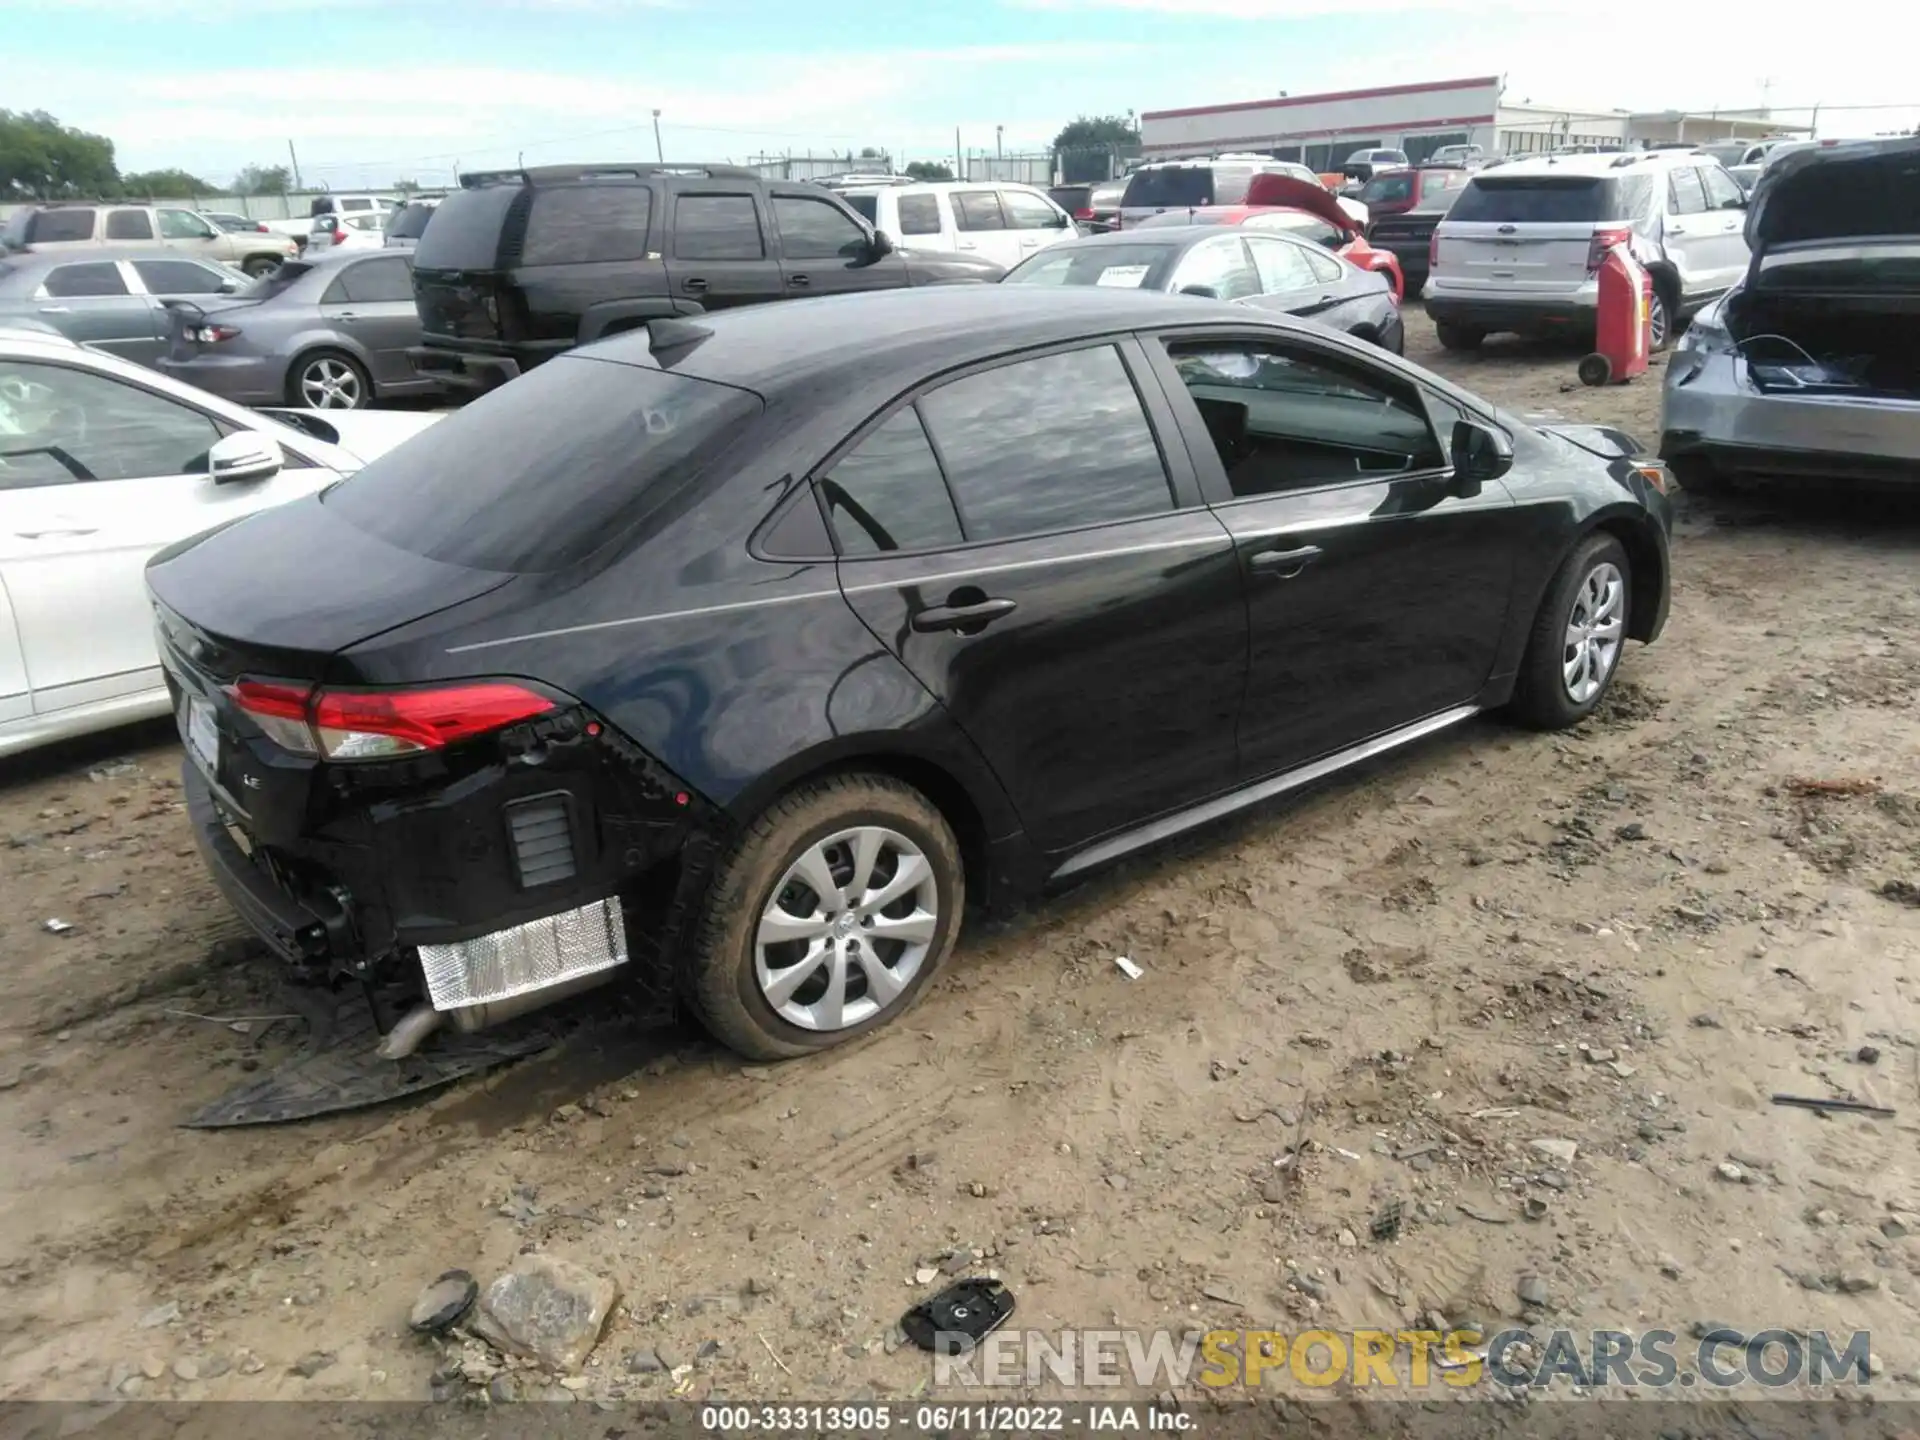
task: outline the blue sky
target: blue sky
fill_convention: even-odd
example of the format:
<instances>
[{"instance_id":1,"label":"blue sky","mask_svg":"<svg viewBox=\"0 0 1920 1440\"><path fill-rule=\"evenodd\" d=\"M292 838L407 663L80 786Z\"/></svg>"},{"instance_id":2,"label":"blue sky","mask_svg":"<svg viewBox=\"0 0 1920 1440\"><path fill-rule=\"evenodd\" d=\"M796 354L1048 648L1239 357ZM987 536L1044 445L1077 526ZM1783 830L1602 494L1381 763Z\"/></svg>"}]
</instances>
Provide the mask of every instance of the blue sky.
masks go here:
<instances>
[{"instance_id":1,"label":"blue sky","mask_svg":"<svg viewBox=\"0 0 1920 1440\"><path fill-rule=\"evenodd\" d=\"M1851 4L1846 25L1772 20L1737 21L1722 0L1668 0L1657 40L1626 13L1583 0L1538 0L1520 10L1448 0L1006 0L818 7L773 0L310 0L286 6L249 0L0 0L0 106L41 109L115 139L123 170L178 164L220 182L249 162L282 163L292 138L305 176L338 189L411 177L444 184L456 166L652 157L651 109L660 108L668 158L743 159L753 152L883 146L908 159L951 156L956 125L967 147L991 148L1001 126L1008 152L1041 147L1074 114L1160 108L1485 74L1507 74L1509 96L1566 106L1639 108L1825 104L1823 132L1851 133L1913 123L1910 112L1837 114L1833 105L1920 101L1905 46L1861 44L1861 36L1907 28L1896 0Z\"/></svg>"}]
</instances>

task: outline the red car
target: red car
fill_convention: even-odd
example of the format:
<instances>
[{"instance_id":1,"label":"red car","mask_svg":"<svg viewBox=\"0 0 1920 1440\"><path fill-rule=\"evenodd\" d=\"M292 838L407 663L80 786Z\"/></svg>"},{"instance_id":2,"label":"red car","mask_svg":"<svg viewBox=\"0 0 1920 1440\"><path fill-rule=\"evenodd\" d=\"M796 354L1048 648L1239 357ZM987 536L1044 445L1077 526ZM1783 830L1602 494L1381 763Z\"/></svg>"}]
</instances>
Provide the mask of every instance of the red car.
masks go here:
<instances>
[{"instance_id":1,"label":"red car","mask_svg":"<svg viewBox=\"0 0 1920 1440\"><path fill-rule=\"evenodd\" d=\"M1366 240L1362 222L1349 215L1336 196L1324 188L1284 174L1257 173L1250 182L1247 203L1169 211L1137 223L1133 228L1169 225L1214 224L1283 231L1324 245L1358 267L1386 275L1396 305L1404 298L1404 279L1400 263L1391 252L1375 249Z\"/></svg>"}]
</instances>

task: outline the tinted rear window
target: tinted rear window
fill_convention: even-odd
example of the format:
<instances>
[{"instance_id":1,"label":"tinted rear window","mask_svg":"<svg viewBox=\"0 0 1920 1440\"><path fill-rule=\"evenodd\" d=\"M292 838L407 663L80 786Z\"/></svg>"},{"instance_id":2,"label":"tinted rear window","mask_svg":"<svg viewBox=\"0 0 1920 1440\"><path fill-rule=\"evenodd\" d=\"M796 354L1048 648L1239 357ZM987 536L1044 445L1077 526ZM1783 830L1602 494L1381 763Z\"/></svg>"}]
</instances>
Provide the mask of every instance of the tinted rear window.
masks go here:
<instances>
[{"instance_id":1,"label":"tinted rear window","mask_svg":"<svg viewBox=\"0 0 1920 1440\"><path fill-rule=\"evenodd\" d=\"M517 185L488 185L449 195L438 208L432 225L422 234L415 261L421 268L449 270L492 270L498 266L501 236L511 206L524 193Z\"/></svg>"},{"instance_id":2,"label":"tinted rear window","mask_svg":"<svg viewBox=\"0 0 1920 1440\"><path fill-rule=\"evenodd\" d=\"M1122 201L1123 208L1142 208L1209 205L1214 203L1214 176L1208 167L1166 167L1136 171L1129 180Z\"/></svg>"},{"instance_id":3,"label":"tinted rear window","mask_svg":"<svg viewBox=\"0 0 1920 1440\"><path fill-rule=\"evenodd\" d=\"M1583 223L1628 218L1638 213L1635 196L1643 197L1648 187L1647 176L1612 178L1569 176L1533 176L1505 178L1479 176L1466 186L1448 214L1453 221L1504 223Z\"/></svg>"},{"instance_id":4,"label":"tinted rear window","mask_svg":"<svg viewBox=\"0 0 1920 1440\"><path fill-rule=\"evenodd\" d=\"M877 224L877 196L870 194L846 195L842 197L847 204L871 224Z\"/></svg>"},{"instance_id":5,"label":"tinted rear window","mask_svg":"<svg viewBox=\"0 0 1920 1440\"><path fill-rule=\"evenodd\" d=\"M91 208L77 207L38 212L29 223L29 238L32 243L51 243L91 240L94 231L95 211Z\"/></svg>"},{"instance_id":6,"label":"tinted rear window","mask_svg":"<svg viewBox=\"0 0 1920 1440\"><path fill-rule=\"evenodd\" d=\"M1375 204L1401 201L1410 198L1413 193L1414 178L1412 172L1395 172L1373 179L1363 186L1358 197L1362 204Z\"/></svg>"},{"instance_id":7,"label":"tinted rear window","mask_svg":"<svg viewBox=\"0 0 1920 1440\"><path fill-rule=\"evenodd\" d=\"M646 255L652 196L648 186L631 184L565 185L535 191L521 258L526 265L597 263L641 259Z\"/></svg>"},{"instance_id":8,"label":"tinted rear window","mask_svg":"<svg viewBox=\"0 0 1920 1440\"><path fill-rule=\"evenodd\" d=\"M436 207L420 204L408 204L397 214L387 228L388 238L417 239L423 235Z\"/></svg>"},{"instance_id":9,"label":"tinted rear window","mask_svg":"<svg viewBox=\"0 0 1920 1440\"><path fill-rule=\"evenodd\" d=\"M726 451L763 407L757 397L746 391L641 367L563 355L477 401L325 492L324 502L353 525L401 549L447 563L499 572L546 572L567 568L640 526Z\"/></svg>"}]
</instances>

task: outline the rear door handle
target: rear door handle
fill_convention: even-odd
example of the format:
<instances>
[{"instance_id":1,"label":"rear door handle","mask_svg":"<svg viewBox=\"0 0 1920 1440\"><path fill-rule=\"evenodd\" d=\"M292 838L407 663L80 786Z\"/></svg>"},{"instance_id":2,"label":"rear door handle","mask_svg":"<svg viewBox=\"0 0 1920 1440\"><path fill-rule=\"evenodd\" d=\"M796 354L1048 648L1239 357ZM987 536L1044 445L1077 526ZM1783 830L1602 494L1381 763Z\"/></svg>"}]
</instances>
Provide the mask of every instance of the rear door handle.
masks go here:
<instances>
[{"instance_id":1,"label":"rear door handle","mask_svg":"<svg viewBox=\"0 0 1920 1440\"><path fill-rule=\"evenodd\" d=\"M88 536L98 533L96 528L63 528L46 530L35 532L16 532L18 539L34 540Z\"/></svg>"},{"instance_id":2,"label":"rear door handle","mask_svg":"<svg viewBox=\"0 0 1920 1440\"><path fill-rule=\"evenodd\" d=\"M915 632L966 631L981 628L1015 611L1018 603L1007 598L993 598L965 605L930 607L911 616L911 627Z\"/></svg>"},{"instance_id":3,"label":"rear door handle","mask_svg":"<svg viewBox=\"0 0 1920 1440\"><path fill-rule=\"evenodd\" d=\"M1285 550L1267 550L1256 552L1249 557L1249 568L1257 573L1274 574L1282 578L1293 578L1322 554L1321 548L1312 544Z\"/></svg>"},{"instance_id":4,"label":"rear door handle","mask_svg":"<svg viewBox=\"0 0 1920 1440\"><path fill-rule=\"evenodd\" d=\"M795 274L788 277L788 284L793 287L806 287L810 285L810 276L803 274Z\"/></svg>"},{"instance_id":5,"label":"rear door handle","mask_svg":"<svg viewBox=\"0 0 1920 1440\"><path fill-rule=\"evenodd\" d=\"M63 306L43 306L39 308L39 313L46 314L64 314L71 313L71 307Z\"/></svg>"},{"instance_id":6,"label":"rear door handle","mask_svg":"<svg viewBox=\"0 0 1920 1440\"><path fill-rule=\"evenodd\" d=\"M1680 226L1668 225L1665 232L1670 235L1680 236L1684 236L1687 232L1685 228Z\"/></svg>"},{"instance_id":7,"label":"rear door handle","mask_svg":"<svg viewBox=\"0 0 1920 1440\"><path fill-rule=\"evenodd\" d=\"M684 281L682 287L686 292L696 294L706 293L709 283L703 278L691 278Z\"/></svg>"}]
</instances>

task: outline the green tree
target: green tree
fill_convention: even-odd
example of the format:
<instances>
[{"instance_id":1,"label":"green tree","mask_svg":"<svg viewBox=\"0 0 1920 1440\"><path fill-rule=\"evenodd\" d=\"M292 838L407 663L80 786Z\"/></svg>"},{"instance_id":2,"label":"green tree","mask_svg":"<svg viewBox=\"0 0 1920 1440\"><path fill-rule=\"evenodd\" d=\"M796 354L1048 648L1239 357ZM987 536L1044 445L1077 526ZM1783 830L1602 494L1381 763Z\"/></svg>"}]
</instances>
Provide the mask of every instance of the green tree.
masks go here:
<instances>
[{"instance_id":1,"label":"green tree","mask_svg":"<svg viewBox=\"0 0 1920 1440\"><path fill-rule=\"evenodd\" d=\"M292 187L292 176L287 166L249 165L241 170L234 180L231 190L236 195L285 195Z\"/></svg>"},{"instance_id":2,"label":"green tree","mask_svg":"<svg viewBox=\"0 0 1920 1440\"><path fill-rule=\"evenodd\" d=\"M859 159L881 159L886 157L881 149L871 146L866 146L859 151Z\"/></svg>"},{"instance_id":3,"label":"green tree","mask_svg":"<svg viewBox=\"0 0 1920 1440\"><path fill-rule=\"evenodd\" d=\"M178 168L166 168L145 172L138 172L121 176L121 192L128 197L167 199L190 198L221 193L219 186Z\"/></svg>"},{"instance_id":4,"label":"green tree","mask_svg":"<svg viewBox=\"0 0 1920 1440\"><path fill-rule=\"evenodd\" d=\"M905 173L915 180L940 182L951 181L955 179L952 169L943 163L926 161L913 161L906 166Z\"/></svg>"},{"instance_id":5,"label":"green tree","mask_svg":"<svg viewBox=\"0 0 1920 1440\"><path fill-rule=\"evenodd\" d=\"M390 189L404 195L409 195L419 191L422 187L416 179L407 178L393 180L390 184Z\"/></svg>"},{"instance_id":6,"label":"green tree","mask_svg":"<svg viewBox=\"0 0 1920 1440\"><path fill-rule=\"evenodd\" d=\"M1138 153L1140 134L1137 123L1131 114L1098 116L1080 116L1064 126L1054 139L1053 148L1063 183L1087 183L1106 179L1118 167L1113 163L1117 158Z\"/></svg>"},{"instance_id":7,"label":"green tree","mask_svg":"<svg viewBox=\"0 0 1920 1440\"><path fill-rule=\"evenodd\" d=\"M17 112L0 109L0 196L30 195L47 198L86 194L111 194L120 183L111 140L63 124L45 111Z\"/></svg>"}]
</instances>

